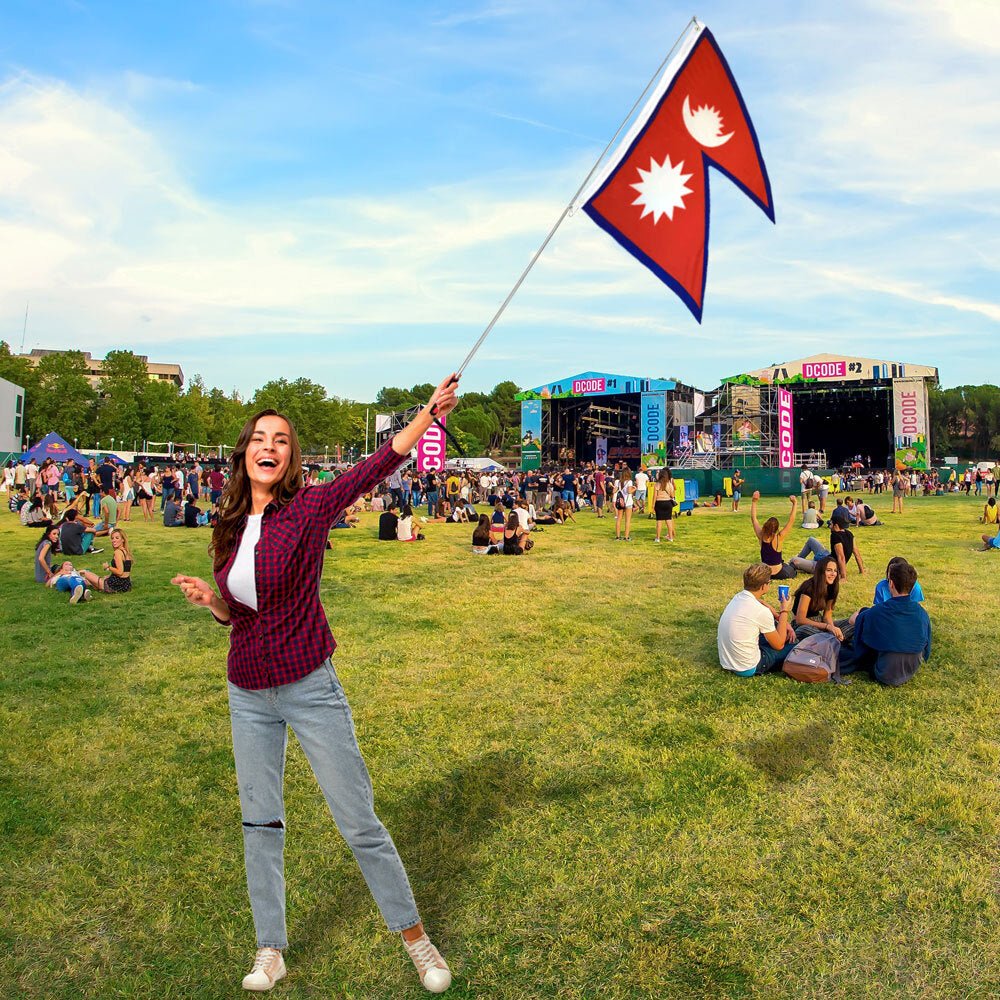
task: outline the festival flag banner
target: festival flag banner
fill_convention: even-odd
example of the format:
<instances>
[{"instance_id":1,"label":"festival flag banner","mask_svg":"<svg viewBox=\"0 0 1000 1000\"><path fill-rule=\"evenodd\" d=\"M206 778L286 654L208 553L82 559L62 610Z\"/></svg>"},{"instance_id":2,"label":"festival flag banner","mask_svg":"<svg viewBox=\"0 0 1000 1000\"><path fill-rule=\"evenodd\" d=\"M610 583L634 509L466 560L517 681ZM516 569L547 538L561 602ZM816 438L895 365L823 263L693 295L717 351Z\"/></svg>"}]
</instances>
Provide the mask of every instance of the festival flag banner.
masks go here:
<instances>
[{"instance_id":1,"label":"festival flag banner","mask_svg":"<svg viewBox=\"0 0 1000 1000\"><path fill-rule=\"evenodd\" d=\"M774 222L774 212L770 184L753 124L731 71L711 32L701 24L688 37L665 71L648 102L609 161L577 203L604 230L678 294L700 324L702 317L707 270L710 203L708 169L710 165L734 182Z\"/></svg>"},{"instance_id":2,"label":"festival flag banner","mask_svg":"<svg viewBox=\"0 0 1000 1000\"><path fill-rule=\"evenodd\" d=\"M447 417L440 418L430 426L417 443L417 472L424 473L431 471L439 471L444 468L446 456L446 439L444 428Z\"/></svg>"}]
</instances>

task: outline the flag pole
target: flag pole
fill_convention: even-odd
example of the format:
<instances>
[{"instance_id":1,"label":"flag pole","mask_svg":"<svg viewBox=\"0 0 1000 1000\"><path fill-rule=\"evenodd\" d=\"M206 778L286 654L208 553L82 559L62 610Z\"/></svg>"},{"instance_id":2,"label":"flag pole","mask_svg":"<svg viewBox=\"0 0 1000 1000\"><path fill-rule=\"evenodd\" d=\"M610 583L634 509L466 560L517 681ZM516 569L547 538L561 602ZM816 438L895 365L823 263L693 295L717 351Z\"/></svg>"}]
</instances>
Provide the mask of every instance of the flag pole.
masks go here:
<instances>
[{"instance_id":1,"label":"flag pole","mask_svg":"<svg viewBox=\"0 0 1000 1000\"><path fill-rule=\"evenodd\" d=\"M665 68L692 27L701 24L696 17L692 17L683 30L637 100L629 111L587 175L518 278L513 287L479 337L457 370L457 375L461 376L498 321L543 252L575 204L576 200L585 189L623 130L636 112L649 91Z\"/></svg>"}]
</instances>

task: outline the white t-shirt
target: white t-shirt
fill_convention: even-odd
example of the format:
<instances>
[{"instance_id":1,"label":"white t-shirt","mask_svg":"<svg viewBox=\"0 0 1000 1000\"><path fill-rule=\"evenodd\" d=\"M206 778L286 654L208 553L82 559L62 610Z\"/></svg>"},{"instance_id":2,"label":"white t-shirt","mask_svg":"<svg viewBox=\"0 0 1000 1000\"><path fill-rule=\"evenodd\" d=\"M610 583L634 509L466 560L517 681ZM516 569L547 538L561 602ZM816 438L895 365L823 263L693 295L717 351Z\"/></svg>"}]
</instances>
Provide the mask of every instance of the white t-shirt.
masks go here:
<instances>
[{"instance_id":1,"label":"white t-shirt","mask_svg":"<svg viewBox=\"0 0 1000 1000\"><path fill-rule=\"evenodd\" d=\"M720 618L717 638L719 661L724 670L743 671L755 668L761 659L759 636L776 630L775 620L771 611L757 600L750 592L743 590L732 598Z\"/></svg>"},{"instance_id":2,"label":"white t-shirt","mask_svg":"<svg viewBox=\"0 0 1000 1000\"><path fill-rule=\"evenodd\" d=\"M237 553L229 571L227 586L233 597L242 604L256 611L258 606L255 571L255 548L260 537L262 519L263 515L248 515L247 522Z\"/></svg>"},{"instance_id":3,"label":"white t-shirt","mask_svg":"<svg viewBox=\"0 0 1000 1000\"><path fill-rule=\"evenodd\" d=\"M518 518L520 526L524 531L530 531L530 526L529 521L530 515L527 509L515 506L512 511Z\"/></svg>"},{"instance_id":4,"label":"white t-shirt","mask_svg":"<svg viewBox=\"0 0 1000 1000\"><path fill-rule=\"evenodd\" d=\"M802 523L801 527L813 529L819 528L819 524L818 513L815 508L808 508L803 512Z\"/></svg>"},{"instance_id":5,"label":"white t-shirt","mask_svg":"<svg viewBox=\"0 0 1000 1000\"><path fill-rule=\"evenodd\" d=\"M812 477L812 473L806 469L800 475L800 480L801 490L804 492L808 490Z\"/></svg>"},{"instance_id":6,"label":"white t-shirt","mask_svg":"<svg viewBox=\"0 0 1000 1000\"><path fill-rule=\"evenodd\" d=\"M649 478L645 472L639 471L634 478L634 482L637 492L645 492L647 489Z\"/></svg>"},{"instance_id":7,"label":"white t-shirt","mask_svg":"<svg viewBox=\"0 0 1000 1000\"><path fill-rule=\"evenodd\" d=\"M412 516L408 517L400 517L397 523L397 540L404 541L409 541L413 535L412 522Z\"/></svg>"}]
</instances>

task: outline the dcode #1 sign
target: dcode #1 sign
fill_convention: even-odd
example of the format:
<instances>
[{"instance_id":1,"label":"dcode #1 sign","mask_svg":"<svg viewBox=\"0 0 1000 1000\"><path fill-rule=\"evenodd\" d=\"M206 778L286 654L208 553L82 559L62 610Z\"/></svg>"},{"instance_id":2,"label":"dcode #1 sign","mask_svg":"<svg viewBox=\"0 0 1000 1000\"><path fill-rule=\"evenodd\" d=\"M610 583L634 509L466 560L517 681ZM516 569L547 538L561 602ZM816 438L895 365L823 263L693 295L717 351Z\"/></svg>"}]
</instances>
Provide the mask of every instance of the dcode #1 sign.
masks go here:
<instances>
[{"instance_id":1,"label":"dcode #1 sign","mask_svg":"<svg viewBox=\"0 0 1000 1000\"><path fill-rule=\"evenodd\" d=\"M432 423L418 443L417 450L417 467L419 472L440 471L444 467L446 455L446 438L443 428L436 423Z\"/></svg>"}]
</instances>

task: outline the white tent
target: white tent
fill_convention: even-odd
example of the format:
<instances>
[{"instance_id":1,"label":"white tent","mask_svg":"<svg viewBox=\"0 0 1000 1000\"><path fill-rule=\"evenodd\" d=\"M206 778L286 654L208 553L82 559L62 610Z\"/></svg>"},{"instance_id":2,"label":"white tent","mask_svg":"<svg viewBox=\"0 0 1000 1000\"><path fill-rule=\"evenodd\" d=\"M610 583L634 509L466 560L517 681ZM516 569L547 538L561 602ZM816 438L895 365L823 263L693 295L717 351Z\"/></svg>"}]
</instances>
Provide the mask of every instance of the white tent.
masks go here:
<instances>
[{"instance_id":1,"label":"white tent","mask_svg":"<svg viewBox=\"0 0 1000 1000\"><path fill-rule=\"evenodd\" d=\"M505 466L488 457L479 457L475 458L458 458L449 460L446 464L446 468L451 469L471 469L478 472L489 471L508 471Z\"/></svg>"}]
</instances>

